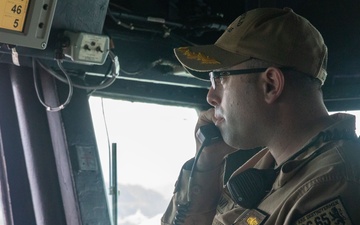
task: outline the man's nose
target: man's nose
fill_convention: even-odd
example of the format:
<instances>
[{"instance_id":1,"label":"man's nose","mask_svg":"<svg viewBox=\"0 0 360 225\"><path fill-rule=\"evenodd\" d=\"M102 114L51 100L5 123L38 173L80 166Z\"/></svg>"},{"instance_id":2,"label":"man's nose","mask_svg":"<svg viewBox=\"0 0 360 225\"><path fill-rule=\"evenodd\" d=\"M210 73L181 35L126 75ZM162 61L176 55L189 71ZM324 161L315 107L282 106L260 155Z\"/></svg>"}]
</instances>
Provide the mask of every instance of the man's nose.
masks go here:
<instances>
[{"instance_id":1,"label":"man's nose","mask_svg":"<svg viewBox=\"0 0 360 225\"><path fill-rule=\"evenodd\" d=\"M211 86L207 94L207 98L206 98L208 103L212 106L214 106L219 105L220 101L220 99L216 92L216 90Z\"/></svg>"}]
</instances>

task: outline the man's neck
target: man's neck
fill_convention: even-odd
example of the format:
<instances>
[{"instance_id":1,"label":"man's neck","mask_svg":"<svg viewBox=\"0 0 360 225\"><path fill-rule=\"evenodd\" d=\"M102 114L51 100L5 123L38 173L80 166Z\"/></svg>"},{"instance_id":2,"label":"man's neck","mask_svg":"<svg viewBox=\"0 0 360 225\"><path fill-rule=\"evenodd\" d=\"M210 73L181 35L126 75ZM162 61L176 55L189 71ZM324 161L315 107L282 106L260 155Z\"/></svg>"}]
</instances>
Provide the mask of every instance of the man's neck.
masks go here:
<instances>
[{"instance_id":1,"label":"man's neck","mask_svg":"<svg viewBox=\"0 0 360 225\"><path fill-rule=\"evenodd\" d=\"M282 131L274 134L272 139L268 147L275 160L277 165L281 165L293 155L300 150L315 136L324 129L332 124L333 124L333 120L327 115L307 122L301 121L296 121L302 124L297 124L291 123L295 126L290 126L286 129L282 129Z\"/></svg>"}]
</instances>

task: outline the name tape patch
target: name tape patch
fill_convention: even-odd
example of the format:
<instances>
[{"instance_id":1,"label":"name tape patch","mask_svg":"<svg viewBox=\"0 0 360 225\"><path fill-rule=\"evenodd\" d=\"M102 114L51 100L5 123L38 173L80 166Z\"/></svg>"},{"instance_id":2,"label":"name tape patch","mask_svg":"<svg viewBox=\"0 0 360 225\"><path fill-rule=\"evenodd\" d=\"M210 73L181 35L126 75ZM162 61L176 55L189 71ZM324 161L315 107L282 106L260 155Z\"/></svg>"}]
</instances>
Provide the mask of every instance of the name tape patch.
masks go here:
<instances>
[{"instance_id":1,"label":"name tape patch","mask_svg":"<svg viewBox=\"0 0 360 225\"><path fill-rule=\"evenodd\" d=\"M330 225L334 224L339 225L352 225L352 223L339 197L338 199L332 200L333 201L327 203L312 211L296 221L296 225L316 225L321 224L326 225Z\"/></svg>"}]
</instances>

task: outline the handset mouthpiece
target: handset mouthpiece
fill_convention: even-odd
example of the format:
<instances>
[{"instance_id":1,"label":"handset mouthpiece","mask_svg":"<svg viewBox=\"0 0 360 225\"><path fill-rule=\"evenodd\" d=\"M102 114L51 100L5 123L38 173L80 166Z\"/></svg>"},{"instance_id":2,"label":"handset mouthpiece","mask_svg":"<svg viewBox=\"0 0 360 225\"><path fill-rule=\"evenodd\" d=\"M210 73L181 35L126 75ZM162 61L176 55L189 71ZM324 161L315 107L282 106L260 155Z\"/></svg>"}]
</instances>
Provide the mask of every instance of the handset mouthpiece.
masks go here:
<instances>
[{"instance_id":1,"label":"handset mouthpiece","mask_svg":"<svg viewBox=\"0 0 360 225\"><path fill-rule=\"evenodd\" d=\"M209 123L209 124L204 125L199 128L196 133L196 136L202 145L207 146L212 144L217 141L222 139L222 137L219 129L213 123Z\"/></svg>"}]
</instances>

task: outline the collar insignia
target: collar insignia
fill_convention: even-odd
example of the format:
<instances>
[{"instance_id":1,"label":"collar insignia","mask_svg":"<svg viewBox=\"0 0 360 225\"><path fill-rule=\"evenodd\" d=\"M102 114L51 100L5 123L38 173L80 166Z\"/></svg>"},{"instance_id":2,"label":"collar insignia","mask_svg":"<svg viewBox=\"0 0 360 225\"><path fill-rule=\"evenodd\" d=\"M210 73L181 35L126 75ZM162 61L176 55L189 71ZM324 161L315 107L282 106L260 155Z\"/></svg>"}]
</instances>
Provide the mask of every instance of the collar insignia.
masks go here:
<instances>
[{"instance_id":1,"label":"collar insignia","mask_svg":"<svg viewBox=\"0 0 360 225\"><path fill-rule=\"evenodd\" d=\"M262 225L267 219L268 215L265 213L257 209L249 209L243 212L240 216L235 222L234 225Z\"/></svg>"}]
</instances>

